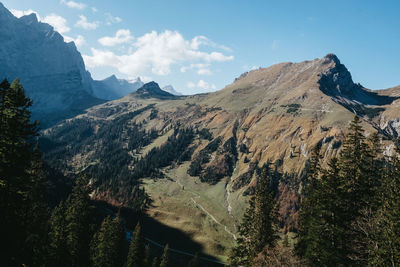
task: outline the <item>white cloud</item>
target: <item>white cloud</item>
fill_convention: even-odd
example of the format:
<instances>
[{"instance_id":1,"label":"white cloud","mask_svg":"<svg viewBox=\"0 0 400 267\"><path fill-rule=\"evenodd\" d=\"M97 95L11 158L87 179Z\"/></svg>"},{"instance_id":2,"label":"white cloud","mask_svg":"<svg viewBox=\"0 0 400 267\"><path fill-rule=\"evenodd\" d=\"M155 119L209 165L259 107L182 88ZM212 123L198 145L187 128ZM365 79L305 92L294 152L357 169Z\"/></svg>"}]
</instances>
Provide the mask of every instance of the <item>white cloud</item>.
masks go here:
<instances>
[{"instance_id":1,"label":"white cloud","mask_svg":"<svg viewBox=\"0 0 400 267\"><path fill-rule=\"evenodd\" d=\"M106 25L111 25L113 24L122 22L122 19L120 17L111 15L110 13L105 13L106 19Z\"/></svg>"},{"instance_id":2,"label":"white cloud","mask_svg":"<svg viewBox=\"0 0 400 267\"><path fill-rule=\"evenodd\" d=\"M47 16L42 19L39 14L35 11L31 9L25 10L19 10L11 9L12 14L17 17L20 18L20 17L34 13L37 17L39 21L50 24L54 29L56 31L60 33L61 34L63 34L70 31L70 26L69 28L67 24L67 20L63 17L53 13Z\"/></svg>"},{"instance_id":3,"label":"white cloud","mask_svg":"<svg viewBox=\"0 0 400 267\"><path fill-rule=\"evenodd\" d=\"M92 55L84 55L84 59L87 66L92 68L99 66L109 66L117 68L122 73L131 76L137 76L151 70L152 74L160 75L166 75L170 73L172 65L187 63L204 63L208 64L214 62L223 62L235 59L232 55L228 56L218 52L207 52L200 50L197 44L200 39L196 37L191 40L185 40L179 32L167 30L161 33L153 31L142 36L136 39L131 49L128 53L122 55L118 55L111 51L107 50L91 49Z\"/></svg>"},{"instance_id":4,"label":"white cloud","mask_svg":"<svg viewBox=\"0 0 400 267\"><path fill-rule=\"evenodd\" d=\"M146 76L139 76L140 80L145 83L147 83L153 81L154 81L152 77Z\"/></svg>"},{"instance_id":5,"label":"white cloud","mask_svg":"<svg viewBox=\"0 0 400 267\"><path fill-rule=\"evenodd\" d=\"M34 13L37 17L39 21L40 20L40 16L39 16L38 12L35 11L31 9L25 10L20 10L12 9L10 10L13 15L18 18L20 18L20 17Z\"/></svg>"},{"instance_id":6,"label":"white cloud","mask_svg":"<svg viewBox=\"0 0 400 267\"><path fill-rule=\"evenodd\" d=\"M70 1L62 0L59 2L69 7L70 8L79 9L77 10L82 10L86 8L86 4L80 2Z\"/></svg>"},{"instance_id":7,"label":"white cloud","mask_svg":"<svg viewBox=\"0 0 400 267\"><path fill-rule=\"evenodd\" d=\"M73 41L77 47L81 47L85 45L86 43L86 42L85 38L81 35L79 35L75 38L74 38L67 36L64 35L64 39L66 42L70 42Z\"/></svg>"},{"instance_id":8,"label":"white cloud","mask_svg":"<svg viewBox=\"0 0 400 267\"><path fill-rule=\"evenodd\" d=\"M192 39L191 45L193 49L197 49L202 45L204 45L212 47L221 49L226 51L227 52L232 52L232 49L224 45L221 45L217 44L206 37L204 36L196 36L196 37Z\"/></svg>"},{"instance_id":9,"label":"white cloud","mask_svg":"<svg viewBox=\"0 0 400 267\"><path fill-rule=\"evenodd\" d=\"M207 63L208 64L202 63L198 63L196 64L190 64L190 66L185 66L180 68L180 71L183 73L190 69L195 69L197 74L202 75L211 75L212 73L212 72L209 68L211 64Z\"/></svg>"},{"instance_id":10,"label":"white cloud","mask_svg":"<svg viewBox=\"0 0 400 267\"><path fill-rule=\"evenodd\" d=\"M51 14L45 17L44 16L43 22L47 23L54 27L55 30L62 34L70 31L70 29L67 25L67 20L61 16L55 14Z\"/></svg>"},{"instance_id":11,"label":"white cloud","mask_svg":"<svg viewBox=\"0 0 400 267\"><path fill-rule=\"evenodd\" d=\"M210 84L207 82L203 80L200 80L196 83L192 82L188 82L187 85L187 87L191 89L195 88L207 91L214 90L216 90L216 86L214 84Z\"/></svg>"},{"instance_id":12,"label":"white cloud","mask_svg":"<svg viewBox=\"0 0 400 267\"><path fill-rule=\"evenodd\" d=\"M99 22L93 21L95 22L89 22L85 16L84 15L80 15L79 17L80 19L76 22L75 26L78 27L82 28L86 30L92 30L96 29L99 25Z\"/></svg>"},{"instance_id":13,"label":"white cloud","mask_svg":"<svg viewBox=\"0 0 400 267\"><path fill-rule=\"evenodd\" d=\"M103 37L98 40L101 45L106 46L114 46L119 44L128 43L132 41L133 40L133 36L131 34L130 30L126 29L121 29L117 31L114 37L107 37L109 36Z\"/></svg>"},{"instance_id":14,"label":"white cloud","mask_svg":"<svg viewBox=\"0 0 400 267\"><path fill-rule=\"evenodd\" d=\"M94 13L98 12L98 9L95 7L91 7L92 12Z\"/></svg>"}]
</instances>

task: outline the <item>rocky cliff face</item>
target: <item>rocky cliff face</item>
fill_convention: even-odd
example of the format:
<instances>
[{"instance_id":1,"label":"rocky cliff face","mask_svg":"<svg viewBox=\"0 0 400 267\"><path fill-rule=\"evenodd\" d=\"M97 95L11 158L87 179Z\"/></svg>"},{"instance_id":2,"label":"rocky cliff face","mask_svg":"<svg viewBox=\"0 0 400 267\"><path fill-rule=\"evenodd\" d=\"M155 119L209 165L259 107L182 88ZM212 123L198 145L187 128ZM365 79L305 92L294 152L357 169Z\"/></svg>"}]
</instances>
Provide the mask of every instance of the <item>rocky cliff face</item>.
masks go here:
<instances>
[{"instance_id":1,"label":"rocky cliff face","mask_svg":"<svg viewBox=\"0 0 400 267\"><path fill-rule=\"evenodd\" d=\"M39 22L34 13L20 18L14 17L0 2L0 77L12 80L17 77L20 79L28 95L34 102L32 109L34 118L45 120L46 124L64 117L72 115L102 101L93 97L92 80L90 73L86 71L83 60L74 43L65 43L63 37L48 24Z\"/></svg>"}]
</instances>

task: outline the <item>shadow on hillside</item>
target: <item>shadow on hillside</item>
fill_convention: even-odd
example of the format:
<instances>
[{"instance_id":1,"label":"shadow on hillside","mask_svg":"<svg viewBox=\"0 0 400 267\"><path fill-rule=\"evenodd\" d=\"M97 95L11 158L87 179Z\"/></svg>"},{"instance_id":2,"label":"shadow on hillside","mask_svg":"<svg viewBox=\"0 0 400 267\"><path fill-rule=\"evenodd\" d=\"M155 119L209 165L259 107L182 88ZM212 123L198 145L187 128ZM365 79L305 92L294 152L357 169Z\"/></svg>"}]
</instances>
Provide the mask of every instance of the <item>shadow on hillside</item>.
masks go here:
<instances>
[{"instance_id":1,"label":"shadow on hillside","mask_svg":"<svg viewBox=\"0 0 400 267\"><path fill-rule=\"evenodd\" d=\"M126 221L126 225L129 231L132 231L139 220L143 234L147 242L151 249L153 256L160 258L163 252L163 247L168 243L170 250L170 256L175 266L186 266L195 253L199 252L200 254L202 266L225 266L221 263L216 263L220 261L212 256L201 252L203 251L203 246L199 243L193 240L189 235L178 229L165 225L143 213L136 212L127 208L119 209L121 215ZM96 205L99 211L105 215L118 212L118 208L102 201L96 201Z\"/></svg>"}]
</instances>

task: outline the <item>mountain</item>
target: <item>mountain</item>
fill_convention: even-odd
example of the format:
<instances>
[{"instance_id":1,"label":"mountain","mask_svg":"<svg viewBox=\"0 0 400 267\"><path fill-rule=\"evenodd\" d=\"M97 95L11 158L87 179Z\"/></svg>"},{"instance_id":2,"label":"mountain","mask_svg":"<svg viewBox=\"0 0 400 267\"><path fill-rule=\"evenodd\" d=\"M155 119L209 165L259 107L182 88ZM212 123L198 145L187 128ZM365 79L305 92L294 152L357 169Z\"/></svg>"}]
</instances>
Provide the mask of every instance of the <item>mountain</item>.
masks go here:
<instances>
[{"instance_id":1,"label":"mountain","mask_svg":"<svg viewBox=\"0 0 400 267\"><path fill-rule=\"evenodd\" d=\"M18 76L28 95L34 102L32 110L34 119L46 120L44 124L49 124L62 118L74 115L93 105L105 102L93 96L91 73L86 71L83 60L74 43L65 43L63 37L48 24L39 22L35 14L24 16L19 19L15 17L0 3L0 56L1 60L0 65L1 78L7 78L11 81Z\"/></svg>"},{"instance_id":2,"label":"mountain","mask_svg":"<svg viewBox=\"0 0 400 267\"><path fill-rule=\"evenodd\" d=\"M93 91L93 95L101 99L112 100L122 97L126 95L135 91L145 84L138 78L135 80L130 81L122 79L118 79L115 75L113 75L103 80L99 81L94 80L92 83Z\"/></svg>"},{"instance_id":3,"label":"mountain","mask_svg":"<svg viewBox=\"0 0 400 267\"><path fill-rule=\"evenodd\" d=\"M367 135L377 131L382 137L386 155L393 150L393 140L400 134L400 87L383 90L370 90L353 81L350 73L335 55L329 54L324 57L298 63L282 63L244 73L231 84L214 93L178 97L161 90L155 82L146 84L135 92L122 98L89 108L85 113L55 126L45 131L41 141L46 161L66 174L86 172L92 177L96 188L93 197L118 205L128 205L134 196L129 192L134 185L143 186L153 201L147 212L149 216L167 225L181 230L203 245L206 252L216 256L226 254L232 245L237 231L236 227L247 205L248 195L253 195L259 169L269 162L285 175L279 178L280 213L287 231L295 231L297 226L297 210L301 179L312 149L319 143L325 161L339 153L347 127L356 113L361 117Z\"/></svg>"},{"instance_id":4,"label":"mountain","mask_svg":"<svg viewBox=\"0 0 400 267\"><path fill-rule=\"evenodd\" d=\"M182 94L176 91L172 85L168 85L162 88L162 90L163 90L177 96L181 96Z\"/></svg>"},{"instance_id":5,"label":"mountain","mask_svg":"<svg viewBox=\"0 0 400 267\"><path fill-rule=\"evenodd\" d=\"M172 94L161 89L157 83L155 82L150 82L145 84L135 92L134 91L133 95L141 98L148 98L167 99L172 99L176 98L176 96Z\"/></svg>"}]
</instances>

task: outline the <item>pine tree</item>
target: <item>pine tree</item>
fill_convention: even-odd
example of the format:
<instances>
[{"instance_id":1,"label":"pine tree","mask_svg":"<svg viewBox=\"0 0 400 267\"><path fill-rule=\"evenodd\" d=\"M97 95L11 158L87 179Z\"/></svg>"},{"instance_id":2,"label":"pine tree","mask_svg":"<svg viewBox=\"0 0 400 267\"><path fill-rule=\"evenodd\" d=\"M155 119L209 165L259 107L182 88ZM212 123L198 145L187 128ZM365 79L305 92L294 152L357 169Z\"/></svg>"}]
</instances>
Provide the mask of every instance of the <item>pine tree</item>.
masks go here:
<instances>
[{"instance_id":1,"label":"pine tree","mask_svg":"<svg viewBox=\"0 0 400 267\"><path fill-rule=\"evenodd\" d=\"M317 232L315 225L318 219L318 210L320 206L320 199L318 195L318 191L320 187L320 182L319 178L321 170L320 163L320 147L318 145L314 147L310 160L307 164L306 177L303 187L303 192L301 200L299 214L298 241L296 245L296 251L299 256L311 262L318 248L315 241L318 236L319 228Z\"/></svg>"},{"instance_id":2,"label":"pine tree","mask_svg":"<svg viewBox=\"0 0 400 267\"><path fill-rule=\"evenodd\" d=\"M44 182L41 159L41 155L37 147L38 123L30 121L30 113L29 109L33 102L26 96L23 88L18 79L15 79L11 85L5 79L0 85L0 202L1 218L0 223L0 244L2 248L0 256L5 265L19 265L23 264L34 265L40 265L44 254L44 242L46 242L46 224L47 210L44 195Z\"/></svg>"},{"instance_id":3,"label":"pine tree","mask_svg":"<svg viewBox=\"0 0 400 267\"><path fill-rule=\"evenodd\" d=\"M277 236L277 215L276 208L275 191L272 187L272 176L268 166L263 169L262 174L258 181L255 196L250 200L248 209L246 211L242 222L239 228L239 237L237 240L237 244L232 250L230 258L230 266L251 266L255 257L259 253L265 248L270 248L274 247Z\"/></svg>"},{"instance_id":4,"label":"pine tree","mask_svg":"<svg viewBox=\"0 0 400 267\"><path fill-rule=\"evenodd\" d=\"M67 222L65 217L66 209L65 204L62 200L57 207L53 211L50 220L49 248L49 254L46 262L48 266L55 266L66 267L71 266L70 258L70 254L67 245L67 230L66 232Z\"/></svg>"},{"instance_id":5,"label":"pine tree","mask_svg":"<svg viewBox=\"0 0 400 267\"><path fill-rule=\"evenodd\" d=\"M277 238L278 238L276 233L277 217L276 202L275 198L276 192L271 188L272 182L270 171L267 166L263 171L262 175L259 180L256 188L255 201L255 207L254 212L252 232L250 236L252 244L250 248L253 253L254 253L253 257L260 252L266 246L272 247Z\"/></svg>"},{"instance_id":6,"label":"pine tree","mask_svg":"<svg viewBox=\"0 0 400 267\"><path fill-rule=\"evenodd\" d=\"M89 195L91 190L87 176L83 175L77 178L75 185L71 193L66 200L66 213L65 215L67 223L66 227L67 235L67 244L71 258L71 262L73 266L89 266L89 249L91 240L93 235L94 225L94 208L91 203Z\"/></svg>"},{"instance_id":7,"label":"pine tree","mask_svg":"<svg viewBox=\"0 0 400 267\"><path fill-rule=\"evenodd\" d=\"M229 266L235 267L238 266L251 266L251 247L250 249L251 244L249 236L251 235L252 229L253 216L255 207L254 196L249 200L249 204L243 217L242 222L239 226L239 234L236 241L236 245L232 249L231 254L229 258Z\"/></svg>"},{"instance_id":8,"label":"pine tree","mask_svg":"<svg viewBox=\"0 0 400 267\"><path fill-rule=\"evenodd\" d=\"M369 252L368 257L368 264L375 266L400 266L400 159L399 161L400 149L398 141L396 147L396 153L393 155L392 160L385 169L386 171L381 184L379 193L380 199L380 205L377 211L369 214L369 217L364 216L362 221L359 224L363 231L369 233L365 237L364 241L369 246L367 252Z\"/></svg>"},{"instance_id":9,"label":"pine tree","mask_svg":"<svg viewBox=\"0 0 400 267\"><path fill-rule=\"evenodd\" d=\"M160 267L169 267L171 266L170 262L169 253L169 245L167 244L164 249L162 256L161 255Z\"/></svg>"},{"instance_id":10,"label":"pine tree","mask_svg":"<svg viewBox=\"0 0 400 267\"><path fill-rule=\"evenodd\" d=\"M349 131L344 141L338 162L339 171L338 175L342 181L343 194L341 198L344 215L342 223L346 229L344 231L341 236L344 247L343 250L346 265L356 264L363 255L359 255L360 249L356 249L357 245L363 237L356 231L352 225L356 221L362 216L362 211L366 208L376 206L376 185L380 179L379 175L379 171L376 170L377 166L374 159L375 157L370 145L368 144L361 125L361 119L356 115L349 127Z\"/></svg>"},{"instance_id":11,"label":"pine tree","mask_svg":"<svg viewBox=\"0 0 400 267\"><path fill-rule=\"evenodd\" d=\"M144 266L144 254L145 250L144 243L144 238L141 229L140 223L137 223L135 230L133 234L133 239L130 244L129 249L127 260L127 267L140 267Z\"/></svg>"},{"instance_id":12,"label":"pine tree","mask_svg":"<svg viewBox=\"0 0 400 267\"><path fill-rule=\"evenodd\" d=\"M365 232L355 228L359 221L365 221L364 214L371 214L364 212L379 205L376 196L377 189L379 185L383 162L379 158L379 138L374 135L369 139L369 144L364 136L360 118L356 117L351 123L340 154L339 159L332 158L327 169L319 169L319 177L315 177L312 171L308 178L309 182L304 191L304 197L302 201L299 220L299 241L297 245L297 253L311 266L325 266L329 265L338 266L365 265L368 257L368 250L365 244Z\"/></svg>"},{"instance_id":13,"label":"pine tree","mask_svg":"<svg viewBox=\"0 0 400 267\"><path fill-rule=\"evenodd\" d=\"M125 235L123 222L119 214L112 220L109 216L105 218L99 230L95 235L91 245L91 256L92 266L97 267L103 267L123 266L124 262L124 255Z\"/></svg>"}]
</instances>

